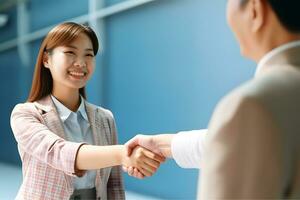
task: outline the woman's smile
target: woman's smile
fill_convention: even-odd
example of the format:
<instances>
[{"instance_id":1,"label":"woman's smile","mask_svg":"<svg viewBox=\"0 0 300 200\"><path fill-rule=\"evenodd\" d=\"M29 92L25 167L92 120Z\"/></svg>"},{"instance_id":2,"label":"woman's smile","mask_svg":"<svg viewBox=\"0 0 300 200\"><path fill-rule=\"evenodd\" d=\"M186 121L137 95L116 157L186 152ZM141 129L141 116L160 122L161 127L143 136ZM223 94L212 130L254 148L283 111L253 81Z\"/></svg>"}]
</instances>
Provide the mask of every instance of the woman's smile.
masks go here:
<instances>
[{"instance_id":1,"label":"woman's smile","mask_svg":"<svg viewBox=\"0 0 300 200\"><path fill-rule=\"evenodd\" d=\"M80 71L68 71L68 73L70 76L75 78L76 79L81 79L85 77L86 77L87 73L88 72Z\"/></svg>"}]
</instances>

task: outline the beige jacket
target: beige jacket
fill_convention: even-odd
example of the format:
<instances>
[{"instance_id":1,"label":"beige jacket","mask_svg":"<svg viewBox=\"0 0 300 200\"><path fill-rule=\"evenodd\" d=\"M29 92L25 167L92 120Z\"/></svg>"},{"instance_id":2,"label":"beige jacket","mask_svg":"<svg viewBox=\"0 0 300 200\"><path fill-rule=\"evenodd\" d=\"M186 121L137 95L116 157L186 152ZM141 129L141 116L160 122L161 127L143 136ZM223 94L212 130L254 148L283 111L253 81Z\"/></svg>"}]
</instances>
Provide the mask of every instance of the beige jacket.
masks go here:
<instances>
[{"instance_id":1,"label":"beige jacket","mask_svg":"<svg viewBox=\"0 0 300 200\"><path fill-rule=\"evenodd\" d=\"M289 198L300 199L300 45L295 45L294 47L286 49L273 56L264 63L256 77L252 80L233 91L220 102L215 111L209 126L205 146L202 163L200 191L199 197L203 200L210 199L284 199Z\"/></svg>"}]
</instances>

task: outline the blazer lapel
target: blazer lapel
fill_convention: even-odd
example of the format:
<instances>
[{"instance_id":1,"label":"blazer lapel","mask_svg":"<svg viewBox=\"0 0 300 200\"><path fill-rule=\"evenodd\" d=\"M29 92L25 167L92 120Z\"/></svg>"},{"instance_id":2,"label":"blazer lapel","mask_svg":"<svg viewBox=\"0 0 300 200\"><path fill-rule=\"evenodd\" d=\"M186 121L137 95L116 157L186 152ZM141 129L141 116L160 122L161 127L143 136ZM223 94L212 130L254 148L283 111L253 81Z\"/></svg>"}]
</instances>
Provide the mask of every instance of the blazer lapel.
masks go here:
<instances>
[{"instance_id":1,"label":"blazer lapel","mask_svg":"<svg viewBox=\"0 0 300 200\"><path fill-rule=\"evenodd\" d=\"M97 112L97 108L93 106L86 102L85 104L86 108L87 115L89 120L92 131L94 142L95 145L105 145L105 141L102 140L101 135L101 122L100 124L98 119Z\"/></svg>"},{"instance_id":2,"label":"blazer lapel","mask_svg":"<svg viewBox=\"0 0 300 200\"><path fill-rule=\"evenodd\" d=\"M40 109L41 113L46 125L47 125L50 130L60 137L65 139L65 137L63 125L60 119L55 106L51 99L50 94L42 99L35 102L36 107Z\"/></svg>"}]
</instances>

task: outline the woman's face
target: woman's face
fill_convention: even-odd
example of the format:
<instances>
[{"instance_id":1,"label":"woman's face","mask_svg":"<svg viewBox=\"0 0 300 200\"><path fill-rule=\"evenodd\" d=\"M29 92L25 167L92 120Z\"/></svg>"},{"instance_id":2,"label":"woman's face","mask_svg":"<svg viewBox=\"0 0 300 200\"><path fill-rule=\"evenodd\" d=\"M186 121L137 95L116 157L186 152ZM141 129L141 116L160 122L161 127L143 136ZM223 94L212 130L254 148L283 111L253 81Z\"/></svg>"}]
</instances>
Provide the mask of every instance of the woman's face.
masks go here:
<instances>
[{"instance_id":1,"label":"woman's face","mask_svg":"<svg viewBox=\"0 0 300 200\"><path fill-rule=\"evenodd\" d=\"M55 48L48 54L48 58L46 62L44 62L45 67L49 68L53 79L53 90L59 90L63 91L67 89L68 90L77 90L85 86L87 82L90 78L93 73L95 65L95 61L93 49L93 46L89 37L85 34L81 33L76 39L69 44L65 46L59 46Z\"/></svg>"}]
</instances>

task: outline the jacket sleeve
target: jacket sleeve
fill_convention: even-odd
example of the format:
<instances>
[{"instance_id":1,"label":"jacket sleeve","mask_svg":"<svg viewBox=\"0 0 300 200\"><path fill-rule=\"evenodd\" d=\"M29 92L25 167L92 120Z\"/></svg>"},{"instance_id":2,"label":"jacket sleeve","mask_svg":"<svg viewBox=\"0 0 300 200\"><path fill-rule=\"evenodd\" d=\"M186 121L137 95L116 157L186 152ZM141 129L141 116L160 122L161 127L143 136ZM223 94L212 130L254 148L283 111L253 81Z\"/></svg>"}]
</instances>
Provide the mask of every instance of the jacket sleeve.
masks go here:
<instances>
[{"instance_id":1,"label":"jacket sleeve","mask_svg":"<svg viewBox=\"0 0 300 200\"><path fill-rule=\"evenodd\" d=\"M23 104L18 104L13 110L11 116L11 127L15 137L20 149L28 154L54 168L63 171L67 174L73 176L80 175L84 172L75 170L75 162L78 150L83 143L79 143L69 142L58 136L54 133L50 131L48 127L44 123L43 125L43 120L40 114L36 108L32 103L27 103Z\"/></svg>"},{"instance_id":2,"label":"jacket sleeve","mask_svg":"<svg viewBox=\"0 0 300 200\"><path fill-rule=\"evenodd\" d=\"M281 183L279 179L280 174L279 131L275 124L271 114L262 104L255 99L251 99L251 96L243 99L222 102L217 108L209 126L206 147L204 155L202 173L201 171L200 199L260 199L279 198L278 189Z\"/></svg>"},{"instance_id":3,"label":"jacket sleeve","mask_svg":"<svg viewBox=\"0 0 300 200\"><path fill-rule=\"evenodd\" d=\"M123 180L121 167L119 166L115 166L114 168L113 166L108 180L107 187L107 195L108 199L125 199L125 194ZM109 123L112 139L112 145L118 144L117 133L115 122L112 114L109 110L108 112L108 117Z\"/></svg>"}]
</instances>

